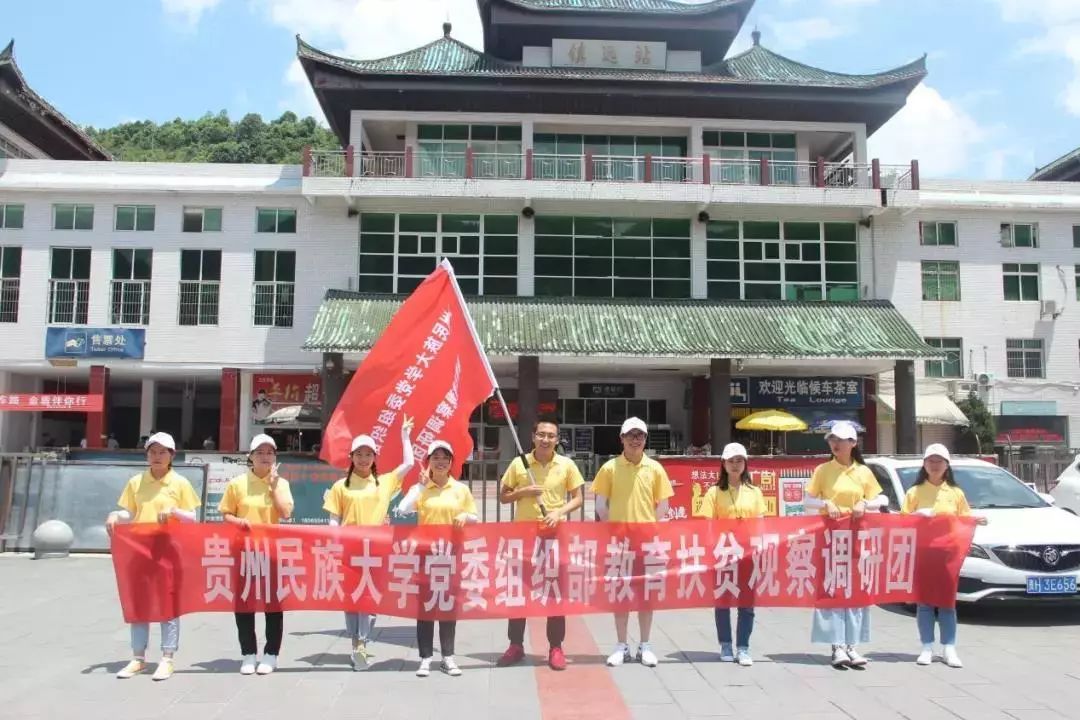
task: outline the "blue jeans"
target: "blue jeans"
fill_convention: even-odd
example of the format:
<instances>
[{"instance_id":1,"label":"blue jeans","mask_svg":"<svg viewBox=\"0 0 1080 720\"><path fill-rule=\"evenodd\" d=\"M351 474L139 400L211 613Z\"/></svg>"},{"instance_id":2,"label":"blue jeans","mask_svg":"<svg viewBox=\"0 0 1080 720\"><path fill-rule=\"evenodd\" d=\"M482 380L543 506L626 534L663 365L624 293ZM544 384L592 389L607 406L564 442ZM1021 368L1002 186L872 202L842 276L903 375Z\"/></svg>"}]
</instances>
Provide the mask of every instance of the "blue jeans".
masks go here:
<instances>
[{"instance_id":1,"label":"blue jeans","mask_svg":"<svg viewBox=\"0 0 1080 720\"><path fill-rule=\"evenodd\" d=\"M753 628L755 612L754 608L745 608L741 607L737 609L736 640L735 645L737 649L749 649L749 642ZM731 610L727 608L714 608L714 616L718 640L721 645L731 645L732 641L731 626Z\"/></svg>"},{"instance_id":2,"label":"blue jeans","mask_svg":"<svg viewBox=\"0 0 1080 720\"><path fill-rule=\"evenodd\" d=\"M935 637L935 612L937 623L940 627L940 640L942 645L955 645L957 632L957 613L955 608L936 608L928 605L918 604L916 617L921 644L926 645L933 644Z\"/></svg>"},{"instance_id":3,"label":"blue jeans","mask_svg":"<svg viewBox=\"0 0 1080 720\"><path fill-rule=\"evenodd\" d=\"M812 643L847 646L852 646L870 641L870 608L852 608L848 609L815 609L813 615L812 635L811 639Z\"/></svg>"},{"instance_id":4,"label":"blue jeans","mask_svg":"<svg viewBox=\"0 0 1080 720\"><path fill-rule=\"evenodd\" d=\"M346 631L349 637L355 642L361 642L366 644L370 640L376 621L376 616L370 614L345 612Z\"/></svg>"},{"instance_id":5,"label":"blue jeans","mask_svg":"<svg viewBox=\"0 0 1080 720\"><path fill-rule=\"evenodd\" d=\"M174 653L178 650L179 638L179 617L160 623L161 635L161 652L166 653ZM143 657L149 644L149 624L130 624L131 649L136 656Z\"/></svg>"}]
</instances>

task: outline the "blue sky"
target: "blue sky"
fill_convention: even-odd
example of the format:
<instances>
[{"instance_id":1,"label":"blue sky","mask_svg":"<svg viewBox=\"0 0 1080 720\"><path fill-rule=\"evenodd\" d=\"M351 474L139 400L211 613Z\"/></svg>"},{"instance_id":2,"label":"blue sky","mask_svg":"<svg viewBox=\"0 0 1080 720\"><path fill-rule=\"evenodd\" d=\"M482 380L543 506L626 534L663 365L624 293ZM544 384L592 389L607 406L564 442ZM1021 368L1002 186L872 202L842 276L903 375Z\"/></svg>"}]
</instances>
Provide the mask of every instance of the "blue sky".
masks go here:
<instances>
[{"instance_id":1,"label":"blue sky","mask_svg":"<svg viewBox=\"0 0 1080 720\"><path fill-rule=\"evenodd\" d=\"M4 5L7 35L16 39L16 58L32 86L76 123L103 126L136 119L192 118L225 109L235 118L252 111L271 119L286 110L320 115L295 58L295 33L319 47L355 57L376 57L414 47L437 38L447 16L454 24L454 36L477 47L482 45L475 0L70 0L10 1ZM871 139L871 154L891 164L919 157L924 175L977 178L1020 178L1080 144L1080 0L758 0L734 50L746 49L753 26L763 31L762 45L800 61L837 71L866 72L897 66L927 52L930 75L897 117Z\"/></svg>"}]
</instances>

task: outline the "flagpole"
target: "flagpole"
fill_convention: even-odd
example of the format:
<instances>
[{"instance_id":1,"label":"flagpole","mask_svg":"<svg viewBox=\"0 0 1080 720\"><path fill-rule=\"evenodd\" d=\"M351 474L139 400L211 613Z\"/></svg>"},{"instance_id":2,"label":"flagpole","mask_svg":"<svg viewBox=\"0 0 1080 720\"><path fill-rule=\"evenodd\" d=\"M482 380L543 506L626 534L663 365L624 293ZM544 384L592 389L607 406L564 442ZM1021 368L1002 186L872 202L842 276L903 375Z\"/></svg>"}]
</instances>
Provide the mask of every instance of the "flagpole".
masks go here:
<instances>
[{"instance_id":1,"label":"flagpole","mask_svg":"<svg viewBox=\"0 0 1080 720\"><path fill-rule=\"evenodd\" d=\"M488 361L485 348L481 342L459 286L451 263L445 257L440 264L447 272L450 278L453 290L461 308L474 342L479 349L490 382L499 401L507 425L511 432L519 458L530 480L530 485L537 486L535 477L530 467L508 408L498 383ZM538 497L536 501L542 515L546 517L546 508Z\"/></svg>"}]
</instances>

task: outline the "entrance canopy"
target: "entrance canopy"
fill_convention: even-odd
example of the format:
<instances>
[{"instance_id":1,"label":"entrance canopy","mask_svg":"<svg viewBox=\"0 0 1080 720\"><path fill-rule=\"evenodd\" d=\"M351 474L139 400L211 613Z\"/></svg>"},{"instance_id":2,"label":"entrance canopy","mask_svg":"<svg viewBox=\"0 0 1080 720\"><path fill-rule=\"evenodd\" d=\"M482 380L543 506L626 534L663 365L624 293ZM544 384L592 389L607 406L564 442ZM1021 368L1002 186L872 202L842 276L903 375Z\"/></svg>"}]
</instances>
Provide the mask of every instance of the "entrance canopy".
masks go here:
<instances>
[{"instance_id":1,"label":"entrance canopy","mask_svg":"<svg viewBox=\"0 0 1080 720\"><path fill-rule=\"evenodd\" d=\"M925 344L917 332L887 300L841 303L817 302L593 299L556 297L475 297L466 301L487 354L494 356L669 358L706 359L713 358L809 360L844 359L909 360L940 357L941 351ZM325 297L303 349L314 351L349 353L365 352L373 346L404 299L400 296L330 290Z\"/></svg>"},{"instance_id":2,"label":"entrance canopy","mask_svg":"<svg viewBox=\"0 0 1080 720\"><path fill-rule=\"evenodd\" d=\"M966 426L970 424L966 416L960 408L942 392L933 394L917 394L915 398L915 408L916 422L921 425L941 425ZM884 410L886 418L895 415L895 399L893 394L877 393L876 397L879 409Z\"/></svg>"}]
</instances>

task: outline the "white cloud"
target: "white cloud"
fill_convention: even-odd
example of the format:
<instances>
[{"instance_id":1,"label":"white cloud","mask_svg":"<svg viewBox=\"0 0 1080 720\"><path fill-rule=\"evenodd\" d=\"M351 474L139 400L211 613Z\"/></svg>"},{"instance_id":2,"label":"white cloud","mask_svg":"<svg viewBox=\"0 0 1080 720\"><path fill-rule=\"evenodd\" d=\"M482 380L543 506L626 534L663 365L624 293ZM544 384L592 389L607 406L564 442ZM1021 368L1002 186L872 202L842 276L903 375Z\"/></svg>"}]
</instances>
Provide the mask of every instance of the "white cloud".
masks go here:
<instances>
[{"instance_id":1,"label":"white cloud","mask_svg":"<svg viewBox=\"0 0 1080 720\"><path fill-rule=\"evenodd\" d=\"M161 0L163 10L168 14L180 16L190 28L194 28L198 23L203 13L212 9L219 4L222 0Z\"/></svg>"},{"instance_id":2,"label":"white cloud","mask_svg":"<svg viewBox=\"0 0 1080 720\"><path fill-rule=\"evenodd\" d=\"M994 170L999 177L1004 167L977 167L987 159L976 151L989 137L990 133L956 103L948 101L936 89L921 83L911 93L904 108L870 138L868 143L870 156L880 158L884 164L902 164L914 159L919 159L921 173L928 177L985 176L985 170Z\"/></svg>"},{"instance_id":3,"label":"white cloud","mask_svg":"<svg viewBox=\"0 0 1080 720\"><path fill-rule=\"evenodd\" d=\"M1003 19L1009 22L1038 25L1040 34L1026 39L1019 46L1020 54L1041 54L1064 57L1071 65L1071 76L1064 84L1058 99L1070 114L1080 117L1080 2L1073 0L996 0L1001 10Z\"/></svg>"},{"instance_id":4,"label":"white cloud","mask_svg":"<svg viewBox=\"0 0 1080 720\"><path fill-rule=\"evenodd\" d=\"M825 17L813 17L794 20L780 20L766 14L762 19L762 24L770 30L767 36L768 44L779 50L790 51L796 51L815 42L833 39L848 34L850 29Z\"/></svg>"}]
</instances>

